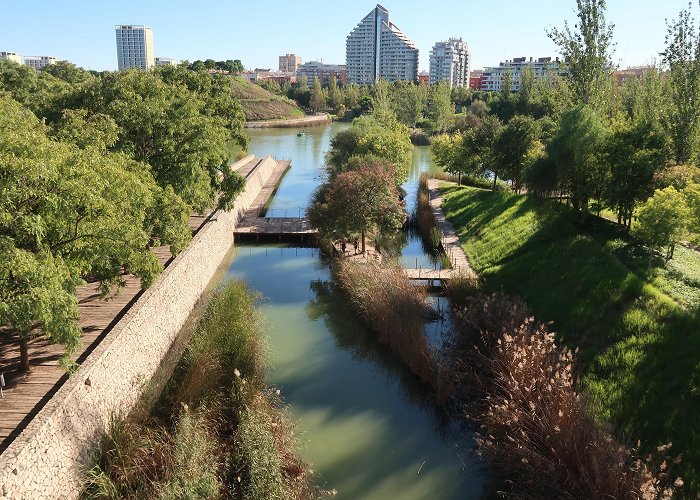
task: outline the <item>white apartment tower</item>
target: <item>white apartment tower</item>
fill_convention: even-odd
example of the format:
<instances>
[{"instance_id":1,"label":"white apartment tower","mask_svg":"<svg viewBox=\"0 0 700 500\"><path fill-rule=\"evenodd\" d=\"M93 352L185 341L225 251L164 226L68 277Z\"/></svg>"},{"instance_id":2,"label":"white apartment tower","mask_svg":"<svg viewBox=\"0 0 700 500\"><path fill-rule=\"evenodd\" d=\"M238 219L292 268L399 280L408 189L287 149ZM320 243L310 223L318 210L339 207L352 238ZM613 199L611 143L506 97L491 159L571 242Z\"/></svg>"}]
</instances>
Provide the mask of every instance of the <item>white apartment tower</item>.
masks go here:
<instances>
[{"instance_id":1,"label":"white apartment tower","mask_svg":"<svg viewBox=\"0 0 700 500\"><path fill-rule=\"evenodd\" d=\"M469 87L471 67L471 55L467 44L460 38L451 38L447 41L437 42L431 51L430 56L430 63L429 82L432 84L442 81L446 82L450 88L457 87Z\"/></svg>"},{"instance_id":2,"label":"white apartment tower","mask_svg":"<svg viewBox=\"0 0 700 500\"><path fill-rule=\"evenodd\" d=\"M352 31L347 37L346 48L347 83L354 83L364 85L373 84L378 78L391 82L402 80L407 81L417 81L418 69L418 47L399 28L389 21L389 12L382 5L377 5Z\"/></svg>"},{"instance_id":3,"label":"white apartment tower","mask_svg":"<svg viewBox=\"0 0 700 500\"><path fill-rule=\"evenodd\" d=\"M155 65L153 37L153 33L151 28L143 25L120 25L115 26L118 63L118 69L123 70L133 68L137 68L147 70Z\"/></svg>"},{"instance_id":4,"label":"white apartment tower","mask_svg":"<svg viewBox=\"0 0 700 500\"><path fill-rule=\"evenodd\" d=\"M19 54L12 52L10 52L0 51L0 60L7 60L12 61L18 64L22 64L22 56Z\"/></svg>"}]
</instances>

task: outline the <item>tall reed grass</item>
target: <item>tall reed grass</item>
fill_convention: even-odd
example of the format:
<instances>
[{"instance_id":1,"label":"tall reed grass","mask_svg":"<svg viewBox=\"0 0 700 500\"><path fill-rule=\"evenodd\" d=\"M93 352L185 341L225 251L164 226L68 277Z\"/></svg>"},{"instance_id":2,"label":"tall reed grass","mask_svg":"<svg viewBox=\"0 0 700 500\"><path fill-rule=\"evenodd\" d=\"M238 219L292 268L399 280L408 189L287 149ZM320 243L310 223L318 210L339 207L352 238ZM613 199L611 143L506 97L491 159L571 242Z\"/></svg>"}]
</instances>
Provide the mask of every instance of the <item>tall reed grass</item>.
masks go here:
<instances>
[{"instance_id":1,"label":"tall reed grass","mask_svg":"<svg viewBox=\"0 0 700 500\"><path fill-rule=\"evenodd\" d=\"M378 335L379 341L389 346L395 355L424 383L434 390L439 404L443 404L447 399L452 388L450 372L439 362L438 357L428 344L424 330L425 321L432 312L427 300L427 291L423 288L412 285L399 267L387 267L370 263L356 263L342 258L335 264L334 271L337 282L348 298L351 306Z\"/></svg>"},{"instance_id":2,"label":"tall reed grass","mask_svg":"<svg viewBox=\"0 0 700 500\"><path fill-rule=\"evenodd\" d=\"M501 294L465 296L455 315L461 334L452 346L453 358L459 360L455 369L460 375L459 381L471 394L470 404L464 406L467 414L479 427L478 443L481 451L485 453L505 472L510 488L504 495L519 498L591 498L645 499L670 498L675 488L682 486L682 481L669 473L673 461L668 452L670 445L659 447L660 456L642 458L635 456L634 450L616 443L605 429L589 413L585 399L579 394L573 372L574 354L556 345L553 334L529 317L526 305L521 301Z\"/></svg>"},{"instance_id":3,"label":"tall reed grass","mask_svg":"<svg viewBox=\"0 0 700 500\"><path fill-rule=\"evenodd\" d=\"M239 498L261 500L288 500L318 498L323 493L313 486L310 472L294 452L295 443L293 427L287 418L279 393L266 387L264 375L264 338L257 306L258 296L250 292L242 282L230 282L216 292L187 347L161 402L162 417L144 418L142 413L114 423L106 439L97 464L90 473L84 494L85 498Z\"/></svg>"}]
</instances>

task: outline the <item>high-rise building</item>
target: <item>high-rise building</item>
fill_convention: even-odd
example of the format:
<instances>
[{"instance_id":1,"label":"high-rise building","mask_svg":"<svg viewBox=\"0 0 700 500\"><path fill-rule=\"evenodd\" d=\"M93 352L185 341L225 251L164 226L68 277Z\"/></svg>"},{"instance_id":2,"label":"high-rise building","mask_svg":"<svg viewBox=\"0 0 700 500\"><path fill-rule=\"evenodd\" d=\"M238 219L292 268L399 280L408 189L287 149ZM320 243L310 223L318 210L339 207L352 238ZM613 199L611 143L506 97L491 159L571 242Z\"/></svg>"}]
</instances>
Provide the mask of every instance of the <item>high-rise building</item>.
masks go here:
<instances>
[{"instance_id":1,"label":"high-rise building","mask_svg":"<svg viewBox=\"0 0 700 500\"><path fill-rule=\"evenodd\" d=\"M115 26L118 63L118 69L121 70L133 68L137 68L147 70L155 65L153 37L153 33L151 28L143 25L120 25Z\"/></svg>"},{"instance_id":2,"label":"high-rise building","mask_svg":"<svg viewBox=\"0 0 700 500\"><path fill-rule=\"evenodd\" d=\"M24 64L33 68L38 71L42 70L44 68L49 65L56 64L57 58L49 56L24 56Z\"/></svg>"},{"instance_id":3,"label":"high-rise building","mask_svg":"<svg viewBox=\"0 0 700 500\"><path fill-rule=\"evenodd\" d=\"M357 25L347 37L346 50L347 82L364 85L371 84L380 79L392 82L400 80L409 81L417 81L418 73L418 48L399 28L389 21L389 11L378 4L375 8Z\"/></svg>"},{"instance_id":4,"label":"high-rise building","mask_svg":"<svg viewBox=\"0 0 700 500\"><path fill-rule=\"evenodd\" d=\"M173 58L163 57L155 57L155 66L175 66L179 63L178 62L177 60Z\"/></svg>"},{"instance_id":5,"label":"high-rise building","mask_svg":"<svg viewBox=\"0 0 700 500\"><path fill-rule=\"evenodd\" d=\"M490 67L484 68L481 90L488 91L500 91L506 78L506 74L510 76L511 90L514 92L519 90L521 85L523 71L527 68L532 71L534 78L538 80L546 78L551 74L556 74L560 72L563 66L558 57L553 61L551 57L546 57L537 59L521 57L502 62L496 67Z\"/></svg>"},{"instance_id":6,"label":"high-rise building","mask_svg":"<svg viewBox=\"0 0 700 500\"><path fill-rule=\"evenodd\" d=\"M310 61L305 63L298 68L296 73L297 77L306 76L309 86L312 84L315 77L319 78L321 85L326 86L328 85L332 76L336 77L337 82L344 85L346 82L346 66L344 65L327 64L317 61Z\"/></svg>"},{"instance_id":7,"label":"high-rise building","mask_svg":"<svg viewBox=\"0 0 700 500\"><path fill-rule=\"evenodd\" d=\"M279 57L279 71L285 73L295 73L301 64L301 57L295 54L287 54Z\"/></svg>"},{"instance_id":8,"label":"high-rise building","mask_svg":"<svg viewBox=\"0 0 700 500\"><path fill-rule=\"evenodd\" d=\"M450 88L457 87L468 87L469 83L471 66L471 55L467 44L460 38L450 38L449 40L436 43L430 53L430 83L433 84L442 81L446 82Z\"/></svg>"},{"instance_id":9,"label":"high-rise building","mask_svg":"<svg viewBox=\"0 0 700 500\"><path fill-rule=\"evenodd\" d=\"M19 64L22 64L22 56L16 53L12 52L8 52L0 51L0 59L12 61Z\"/></svg>"}]
</instances>

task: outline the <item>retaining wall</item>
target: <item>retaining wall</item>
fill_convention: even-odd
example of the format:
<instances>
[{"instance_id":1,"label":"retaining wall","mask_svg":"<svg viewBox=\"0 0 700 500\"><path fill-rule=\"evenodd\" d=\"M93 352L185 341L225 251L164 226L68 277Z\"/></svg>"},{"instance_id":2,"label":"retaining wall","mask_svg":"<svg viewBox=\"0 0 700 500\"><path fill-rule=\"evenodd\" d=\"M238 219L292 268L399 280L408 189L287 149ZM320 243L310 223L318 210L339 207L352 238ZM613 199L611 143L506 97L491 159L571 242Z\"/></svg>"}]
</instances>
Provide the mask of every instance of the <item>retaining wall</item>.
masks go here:
<instances>
[{"instance_id":1,"label":"retaining wall","mask_svg":"<svg viewBox=\"0 0 700 500\"><path fill-rule=\"evenodd\" d=\"M80 367L44 406L24 430L0 456L0 499L76 498L81 490L86 470L92 466L93 453L107 430L113 417L125 415L132 410L165 356L232 245L234 228L238 220L255 199L274 169L276 161L268 156L248 178L246 188L236 200L234 210L227 212L217 212L193 239L187 249L177 256L150 289L146 291L99 344ZM246 158L237 163L246 162L251 158Z\"/></svg>"}]
</instances>

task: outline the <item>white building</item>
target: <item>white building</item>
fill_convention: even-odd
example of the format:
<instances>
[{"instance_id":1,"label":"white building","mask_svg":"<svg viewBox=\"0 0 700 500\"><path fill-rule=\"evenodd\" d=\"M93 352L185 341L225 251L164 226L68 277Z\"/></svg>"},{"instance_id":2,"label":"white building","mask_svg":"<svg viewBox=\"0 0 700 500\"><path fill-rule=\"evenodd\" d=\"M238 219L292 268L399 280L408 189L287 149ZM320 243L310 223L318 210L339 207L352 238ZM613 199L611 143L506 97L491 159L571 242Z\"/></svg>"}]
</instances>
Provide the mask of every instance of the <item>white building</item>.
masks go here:
<instances>
[{"instance_id":1,"label":"white building","mask_svg":"<svg viewBox=\"0 0 700 500\"><path fill-rule=\"evenodd\" d=\"M24 64L33 68L38 71L39 71L46 67L46 66L55 64L57 62L57 58L49 56L24 56Z\"/></svg>"},{"instance_id":2,"label":"white building","mask_svg":"<svg viewBox=\"0 0 700 500\"><path fill-rule=\"evenodd\" d=\"M401 80L410 81L417 81L418 71L418 47L399 28L389 21L389 12L382 5L377 5L352 31L347 37L346 52L347 82L364 85L373 83L379 78L390 82Z\"/></svg>"},{"instance_id":3,"label":"white building","mask_svg":"<svg viewBox=\"0 0 700 500\"><path fill-rule=\"evenodd\" d=\"M3 60L7 60L12 61L19 64L22 64L22 56L16 53L12 52L8 52L0 51L0 59Z\"/></svg>"},{"instance_id":4,"label":"white building","mask_svg":"<svg viewBox=\"0 0 700 500\"><path fill-rule=\"evenodd\" d=\"M178 65L178 61L177 60L173 58L163 57L156 57L155 60L155 66L174 66Z\"/></svg>"},{"instance_id":5,"label":"white building","mask_svg":"<svg viewBox=\"0 0 700 500\"><path fill-rule=\"evenodd\" d=\"M306 76L309 87L313 84L314 78L318 78L322 86L327 86L334 75L338 83L345 84L346 82L346 65L326 64L319 61L309 61L299 66L296 72L297 79L302 76Z\"/></svg>"},{"instance_id":6,"label":"white building","mask_svg":"<svg viewBox=\"0 0 700 500\"><path fill-rule=\"evenodd\" d=\"M511 90L514 92L520 89L521 82L523 71L527 68L531 69L536 80L547 78L550 74L557 74L563 69L558 57L553 61L551 57L546 57L537 59L521 57L522 58L515 58L511 61L502 62L496 67L488 67L483 69L483 78L481 90L488 91L500 91L502 87L506 74L510 74L511 82Z\"/></svg>"},{"instance_id":7,"label":"white building","mask_svg":"<svg viewBox=\"0 0 700 500\"><path fill-rule=\"evenodd\" d=\"M467 44L460 38L451 38L447 41L437 42L431 51L430 56L430 73L429 82L432 84L442 81L446 82L450 88L457 87L469 87L471 67L471 55Z\"/></svg>"},{"instance_id":8,"label":"white building","mask_svg":"<svg viewBox=\"0 0 700 500\"><path fill-rule=\"evenodd\" d=\"M118 69L123 70L133 68L137 68L147 70L155 65L153 37L153 33L151 28L143 25L120 25L115 26L118 63Z\"/></svg>"}]
</instances>

